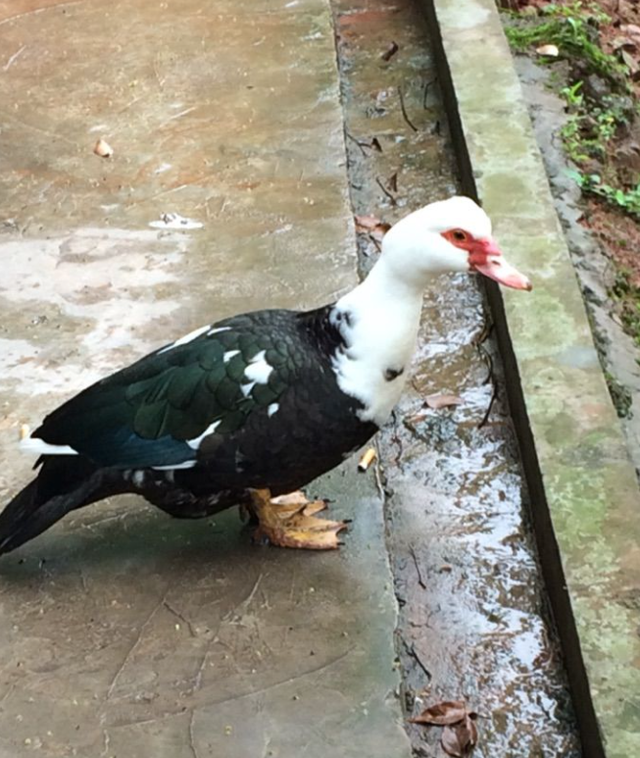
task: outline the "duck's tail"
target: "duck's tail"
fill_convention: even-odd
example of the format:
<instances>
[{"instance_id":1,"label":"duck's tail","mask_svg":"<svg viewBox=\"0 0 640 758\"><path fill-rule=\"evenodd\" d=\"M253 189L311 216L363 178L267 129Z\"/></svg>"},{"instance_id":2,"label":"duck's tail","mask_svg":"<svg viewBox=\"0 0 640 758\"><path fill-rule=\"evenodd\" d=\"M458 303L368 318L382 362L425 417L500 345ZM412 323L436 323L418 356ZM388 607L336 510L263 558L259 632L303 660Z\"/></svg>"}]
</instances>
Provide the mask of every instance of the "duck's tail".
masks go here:
<instances>
[{"instance_id":1,"label":"duck's tail","mask_svg":"<svg viewBox=\"0 0 640 758\"><path fill-rule=\"evenodd\" d=\"M122 477L112 470L100 469L86 459L79 456L57 456L43 456L42 464L35 479L11 500L0 515L0 555L11 551L45 531L69 512L121 491Z\"/></svg>"}]
</instances>

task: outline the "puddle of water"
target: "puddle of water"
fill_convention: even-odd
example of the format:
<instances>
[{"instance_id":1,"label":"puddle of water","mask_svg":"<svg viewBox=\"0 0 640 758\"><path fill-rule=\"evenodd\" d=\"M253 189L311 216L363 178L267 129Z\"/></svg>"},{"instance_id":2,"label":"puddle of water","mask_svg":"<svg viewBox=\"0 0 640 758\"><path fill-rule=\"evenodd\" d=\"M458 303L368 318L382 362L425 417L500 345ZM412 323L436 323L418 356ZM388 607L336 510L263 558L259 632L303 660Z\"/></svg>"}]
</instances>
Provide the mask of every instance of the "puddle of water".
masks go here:
<instances>
[{"instance_id":1,"label":"puddle of water","mask_svg":"<svg viewBox=\"0 0 640 758\"><path fill-rule=\"evenodd\" d=\"M2 382L5 392L11 388L20 395L30 396L51 393L70 393L96 380L117 365L129 362L151 348L161 335L160 324L170 323L169 317L179 306L171 294L188 243L180 239L165 237L159 243L157 234L114 230L80 229L71 234L58 237L0 240L0 258L3 262L3 275L0 284L0 299L3 305L3 332L12 336L4 339Z\"/></svg>"}]
</instances>

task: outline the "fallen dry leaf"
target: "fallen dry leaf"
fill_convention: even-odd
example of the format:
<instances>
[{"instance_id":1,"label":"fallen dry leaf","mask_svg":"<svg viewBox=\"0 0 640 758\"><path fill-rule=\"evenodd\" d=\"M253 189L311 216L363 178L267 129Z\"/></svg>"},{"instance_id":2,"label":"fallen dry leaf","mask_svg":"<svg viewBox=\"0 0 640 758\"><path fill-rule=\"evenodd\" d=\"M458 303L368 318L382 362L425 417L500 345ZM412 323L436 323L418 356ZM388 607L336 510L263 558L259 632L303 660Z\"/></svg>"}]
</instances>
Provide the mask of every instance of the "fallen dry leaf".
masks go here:
<instances>
[{"instance_id":1,"label":"fallen dry leaf","mask_svg":"<svg viewBox=\"0 0 640 758\"><path fill-rule=\"evenodd\" d=\"M108 158L112 156L114 151L112 147L103 139L98 139L94 147L93 152L97 155L104 158Z\"/></svg>"},{"instance_id":2,"label":"fallen dry leaf","mask_svg":"<svg viewBox=\"0 0 640 758\"><path fill-rule=\"evenodd\" d=\"M620 27L621 31L625 32L631 35L631 36L635 36L640 37L640 26L632 24L627 24Z\"/></svg>"},{"instance_id":3,"label":"fallen dry leaf","mask_svg":"<svg viewBox=\"0 0 640 758\"><path fill-rule=\"evenodd\" d=\"M426 709L418 716L410 719L411 723L445 726L454 724L461 721L465 718L467 713L464 701L442 701Z\"/></svg>"},{"instance_id":4,"label":"fallen dry leaf","mask_svg":"<svg viewBox=\"0 0 640 758\"><path fill-rule=\"evenodd\" d=\"M449 755L460 758L464 755L457 731L453 726L446 726L442 733L441 744L445 752Z\"/></svg>"},{"instance_id":5,"label":"fallen dry leaf","mask_svg":"<svg viewBox=\"0 0 640 758\"><path fill-rule=\"evenodd\" d=\"M623 48L620 52L623 60L632 75L638 73L639 68L634 55Z\"/></svg>"},{"instance_id":6,"label":"fallen dry leaf","mask_svg":"<svg viewBox=\"0 0 640 758\"><path fill-rule=\"evenodd\" d=\"M387 50L381 55L381 59L386 62L387 62L395 55L399 48L396 42L392 41Z\"/></svg>"},{"instance_id":7,"label":"fallen dry leaf","mask_svg":"<svg viewBox=\"0 0 640 758\"><path fill-rule=\"evenodd\" d=\"M476 713L466 713L464 719L455 724L445 726L442 734L441 741L442 746L447 754L456 758L465 758L470 755L477 744L478 738L477 728L475 724Z\"/></svg>"},{"instance_id":8,"label":"fallen dry leaf","mask_svg":"<svg viewBox=\"0 0 640 758\"><path fill-rule=\"evenodd\" d=\"M355 216L356 230L357 232L364 233L376 231L381 231L384 233L390 229L392 226L383 222L375 216L364 216Z\"/></svg>"},{"instance_id":9,"label":"fallen dry leaf","mask_svg":"<svg viewBox=\"0 0 640 758\"><path fill-rule=\"evenodd\" d=\"M439 409L459 405L464 402L462 398L456 395L444 394L434 394L426 397L425 400L427 406L432 409Z\"/></svg>"},{"instance_id":10,"label":"fallen dry leaf","mask_svg":"<svg viewBox=\"0 0 640 758\"><path fill-rule=\"evenodd\" d=\"M360 234L367 234L376 244L379 247L385 234L391 227L391 225L383 222L375 216L355 216L356 232Z\"/></svg>"},{"instance_id":11,"label":"fallen dry leaf","mask_svg":"<svg viewBox=\"0 0 640 758\"><path fill-rule=\"evenodd\" d=\"M536 53L539 55L551 57L559 57L559 50L557 46L552 44L547 44L536 48Z\"/></svg>"},{"instance_id":12,"label":"fallen dry leaf","mask_svg":"<svg viewBox=\"0 0 640 758\"><path fill-rule=\"evenodd\" d=\"M377 454L375 449L371 447L367 449L360 459L358 465L358 469L363 472L367 470L371 464L376 458Z\"/></svg>"}]
</instances>

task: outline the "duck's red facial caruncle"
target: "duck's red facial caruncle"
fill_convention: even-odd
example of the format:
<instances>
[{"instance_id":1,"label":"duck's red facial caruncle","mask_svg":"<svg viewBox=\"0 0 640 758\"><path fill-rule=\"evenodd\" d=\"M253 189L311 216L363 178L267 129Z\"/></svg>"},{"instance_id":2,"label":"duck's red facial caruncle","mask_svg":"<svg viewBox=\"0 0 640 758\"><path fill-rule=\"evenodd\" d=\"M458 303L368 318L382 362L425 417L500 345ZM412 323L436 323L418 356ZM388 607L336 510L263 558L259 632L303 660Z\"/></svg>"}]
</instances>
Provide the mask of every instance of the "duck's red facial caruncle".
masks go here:
<instances>
[{"instance_id":1,"label":"duck's red facial caruncle","mask_svg":"<svg viewBox=\"0 0 640 758\"><path fill-rule=\"evenodd\" d=\"M441 235L451 244L468 252L468 260L471 270L476 271L506 286L517 289L532 290L532 285L529 279L508 263L504 258L495 240L491 237L478 239L465 230L455 228L444 232Z\"/></svg>"}]
</instances>

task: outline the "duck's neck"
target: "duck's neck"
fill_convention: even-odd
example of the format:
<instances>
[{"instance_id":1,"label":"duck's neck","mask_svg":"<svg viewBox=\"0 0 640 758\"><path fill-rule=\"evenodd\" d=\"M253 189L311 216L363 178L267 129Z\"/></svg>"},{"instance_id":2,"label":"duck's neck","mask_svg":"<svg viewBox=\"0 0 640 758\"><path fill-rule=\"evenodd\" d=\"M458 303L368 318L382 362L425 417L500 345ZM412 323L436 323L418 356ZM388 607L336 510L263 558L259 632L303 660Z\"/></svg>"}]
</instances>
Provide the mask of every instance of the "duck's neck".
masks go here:
<instances>
[{"instance_id":1,"label":"duck's neck","mask_svg":"<svg viewBox=\"0 0 640 758\"><path fill-rule=\"evenodd\" d=\"M345 351L335 356L334 367L340 388L346 393L359 399L364 405L359 417L365 421L372 421L380 426L385 422L401 394L409 369L409 365L415 346L420 318L423 289L408 279L396 276L383 255L365 281L337 302L334 311L347 346Z\"/></svg>"}]
</instances>

